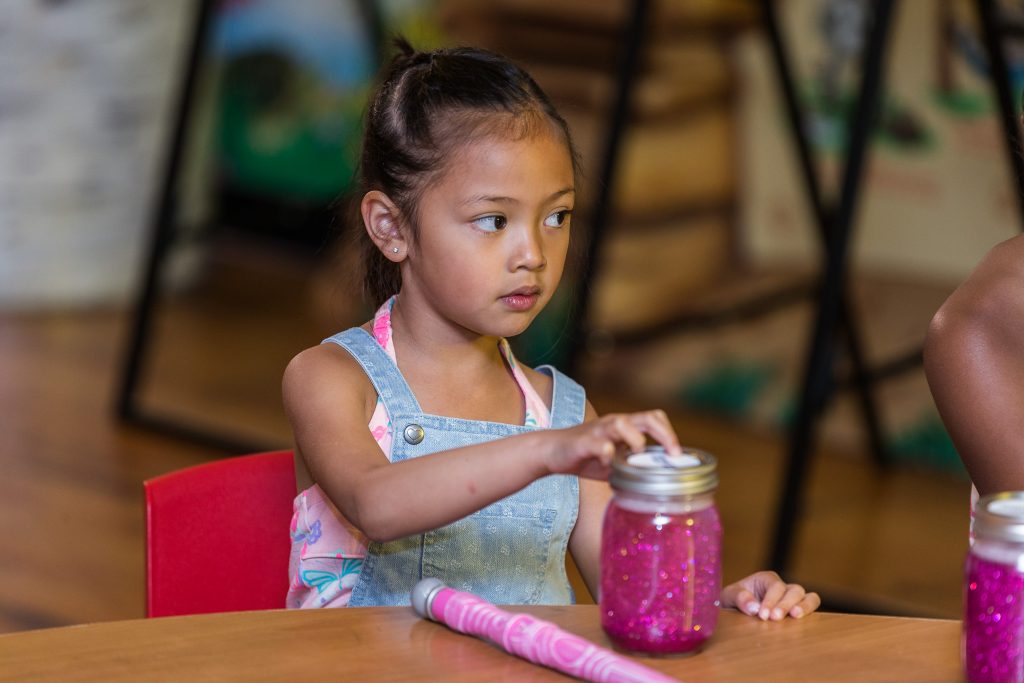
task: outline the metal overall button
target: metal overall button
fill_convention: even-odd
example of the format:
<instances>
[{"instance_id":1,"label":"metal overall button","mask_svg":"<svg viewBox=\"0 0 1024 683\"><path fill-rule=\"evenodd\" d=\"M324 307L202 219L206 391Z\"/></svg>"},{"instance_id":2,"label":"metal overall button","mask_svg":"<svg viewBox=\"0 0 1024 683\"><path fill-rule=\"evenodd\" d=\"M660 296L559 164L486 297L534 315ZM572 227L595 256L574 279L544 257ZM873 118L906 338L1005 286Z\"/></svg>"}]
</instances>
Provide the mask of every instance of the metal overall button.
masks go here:
<instances>
[{"instance_id":1,"label":"metal overall button","mask_svg":"<svg viewBox=\"0 0 1024 683\"><path fill-rule=\"evenodd\" d=\"M413 423L409 423L405 428L403 432L403 436L406 442L412 445L416 445L423 441L425 434L423 429L420 425Z\"/></svg>"}]
</instances>

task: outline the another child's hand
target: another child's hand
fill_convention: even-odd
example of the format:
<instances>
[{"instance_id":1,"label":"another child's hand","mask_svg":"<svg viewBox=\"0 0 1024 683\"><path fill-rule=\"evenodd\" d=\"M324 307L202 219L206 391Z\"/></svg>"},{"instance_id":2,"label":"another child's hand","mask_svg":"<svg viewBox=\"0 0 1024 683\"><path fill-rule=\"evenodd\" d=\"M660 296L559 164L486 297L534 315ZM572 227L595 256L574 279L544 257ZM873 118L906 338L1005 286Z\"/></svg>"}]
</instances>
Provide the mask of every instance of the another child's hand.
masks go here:
<instances>
[{"instance_id":1,"label":"another child's hand","mask_svg":"<svg viewBox=\"0 0 1024 683\"><path fill-rule=\"evenodd\" d=\"M552 473L570 473L593 479L607 479L610 471L610 462L620 447L637 453L645 448L648 436L661 445L671 454L679 454L681 450L677 436L664 411L654 410L642 412L623 414L609 414L583 423L575 427L548 432L557 438L547 460L548 471Z\"/></svg>"},{"instance_id":2,"label":"another child's hand","mask_svg":"<svg viewBox=\"0 0 1024 683\"><path fill-rule=\"evenodd\" d=\"M762 570L724 588L721 594L721 607L735 608L744 613L765 620L779 621L787 617L800 618L818 609L820 602L819 596L813 592L808 593L800 584L786 584L776 572Z\"/></svg>"}]
</instances>

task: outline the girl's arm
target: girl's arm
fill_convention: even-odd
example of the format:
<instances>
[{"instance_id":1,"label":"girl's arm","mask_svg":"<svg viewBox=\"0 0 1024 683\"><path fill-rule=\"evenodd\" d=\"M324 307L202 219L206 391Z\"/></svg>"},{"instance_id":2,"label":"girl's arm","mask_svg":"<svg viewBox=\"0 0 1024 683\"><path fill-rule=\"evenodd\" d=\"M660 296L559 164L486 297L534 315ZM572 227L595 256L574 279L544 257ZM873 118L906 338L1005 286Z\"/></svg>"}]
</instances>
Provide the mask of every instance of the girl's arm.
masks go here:
<instances>
[{"instance_id":1,"label":"girl's arm","mask_svg":"<svg viewBox=\"0 0 1024 683\"><path fill-rule=\"evenodd\" d=\"M595 478L607 478L610 460L619 444L638 450L643 447L647 434L670 449L679 448L670 425L661 411L606 416L569 429L547 430L504 438L478 445L454 449L393 464L388 461L366 427L376 399L371 384L356 361L343 349L329 343L302 352L287 366L283 381L284 406L294 432L297 450L305 462L313 479L345 516L371 540L388 541L447 525L519 490L540 477L560 472Z\"/></svg>"},{"instance_id":2,"label":"girl's arm","mask_svg":"<svg viewBox=\"0 0 1024 683\"><path fill-rule=\"evenodd\" d=\"M1018 236L993 248L969 277L947 300L933 318L925 342L925 371L936 404L958 452L980 493L1024 489L1024 363L1024 236Z\"/></svg>"},{"instance_id":3,"label":"girl's arm","mask_svg":"<svg viewBox=\"0 0 1024 683\"><path fill-rule=\"evenodd\" d=\"M600 557L601 537L604 511L613 493L607 482L584 479L580 479L580 495L577 522L570 537L569 550L592 597L597 601L599 597L600 583ZM598 415L588 400L584 421L588 422L597 419Z\"/></svg>"}]
</instances>

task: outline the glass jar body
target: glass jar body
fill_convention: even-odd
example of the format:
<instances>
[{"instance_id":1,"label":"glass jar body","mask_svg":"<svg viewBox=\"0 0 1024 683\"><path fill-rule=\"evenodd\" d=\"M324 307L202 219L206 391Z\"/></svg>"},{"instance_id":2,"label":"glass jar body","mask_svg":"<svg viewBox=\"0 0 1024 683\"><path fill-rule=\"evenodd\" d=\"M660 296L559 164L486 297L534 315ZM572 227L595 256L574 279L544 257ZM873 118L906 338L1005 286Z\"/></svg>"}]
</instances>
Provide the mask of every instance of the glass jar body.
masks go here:
<instances>
[{"instance_id":1,"label":"glass jar body","mask_svg":"<svg viewBox=\"0 0 1024 683\"><path fill-rule=\"evenodd\" d=\"M701 646L713 633L716 624L721 586L721 523L711 492L674 496L653 496L617 490L605 513L602 540L600 609L602 626L616 647L633 652L668 655L692 652Z\"/></svg>"},{"instance_id":2,"label":"glass jar body","mask_svg":"<svg viewBox=\"0 0 1024 683\"><path fill-rule=\"evenodd\" d=\"M1024 680L1024 543L985 538L979 535L969 551L965 564L964 597L964 616L962 638L962 658L966 677L969 683L1000 683Z\"/></svg>"}]
</instances>

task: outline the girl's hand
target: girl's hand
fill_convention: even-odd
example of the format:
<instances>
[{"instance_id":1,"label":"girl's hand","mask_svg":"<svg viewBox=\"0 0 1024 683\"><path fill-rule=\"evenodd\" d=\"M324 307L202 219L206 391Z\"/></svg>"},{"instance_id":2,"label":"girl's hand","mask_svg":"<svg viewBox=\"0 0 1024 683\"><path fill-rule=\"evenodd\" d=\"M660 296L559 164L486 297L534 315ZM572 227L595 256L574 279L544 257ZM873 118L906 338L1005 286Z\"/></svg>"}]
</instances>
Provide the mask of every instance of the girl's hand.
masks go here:
<instances>
[{"instance_id":1,"label":"girl's hand","mask_svg":"<svg viewBox=\"0 0 1024 683\"><path fill-rule=\"evenodd\" d=\"M789 616L795 618L800 618L818 609L820 602L819 596L813 592L807 593L803 587L797 584L787 584L774 571L760 571L724 588L721 594L721 606L727 608L735 608L744 613L765 620L779 621Z\"/></svg>"},{"instance_id":2,"label":"girl's hand","mask_svg":"<svg viewBox=\"0 0 1024 683\"><path fill-rule=\"evenodd\" d=\"M609 414L586 422L576 427L548 432L556 438L546 460L549 473L569 473L588 478L604 480L608 478L611 460L620 447L632 452L640 452L645 448L648 436L664 447L669 454L679 454L681 450L677 436L663 410L653 410L626 414Z\"/></svg>"}]
</instances>

